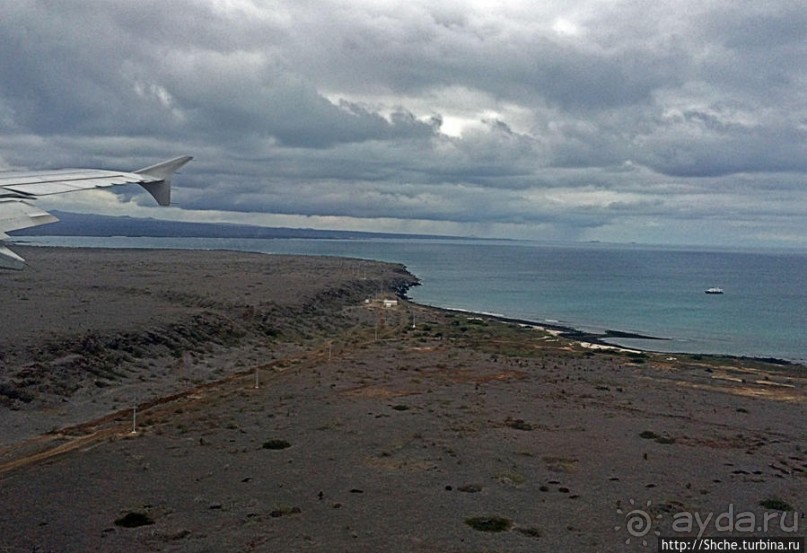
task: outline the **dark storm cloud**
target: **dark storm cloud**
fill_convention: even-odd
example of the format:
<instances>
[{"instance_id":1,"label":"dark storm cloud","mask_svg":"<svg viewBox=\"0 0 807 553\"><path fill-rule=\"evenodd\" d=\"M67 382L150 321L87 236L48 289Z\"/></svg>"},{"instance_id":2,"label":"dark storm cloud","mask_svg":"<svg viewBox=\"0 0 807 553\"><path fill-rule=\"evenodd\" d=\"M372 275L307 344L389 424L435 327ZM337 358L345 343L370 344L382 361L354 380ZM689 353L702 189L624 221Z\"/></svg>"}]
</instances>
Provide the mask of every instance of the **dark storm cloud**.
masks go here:
<instances>
[{"instance_id":1,"label":"dark storm cloud","mask_svg":"<svg viewBox=\"0 0 807 553\"><path fill-rule=\"evenodd\" d=\"M596 1L492 4L468 1L427 2L180 1L169 4L147 0L68 3L51 1L6 3L0 24L0 162L15 166L95 165L133 168L167 154L192 153L197 160L186 168L175 196L182 208L344 218L348 221L387 219L467 225L492 224L499 234L536 237L556 227L565 236L607 239L662 226L671 241L698 239L684 220L726 221L721 242L739 239L731 220L747 222L745 238L807 236L804 222L807 120L804 94L807 14L797 2Z\"/></svg>"}]
</instances>

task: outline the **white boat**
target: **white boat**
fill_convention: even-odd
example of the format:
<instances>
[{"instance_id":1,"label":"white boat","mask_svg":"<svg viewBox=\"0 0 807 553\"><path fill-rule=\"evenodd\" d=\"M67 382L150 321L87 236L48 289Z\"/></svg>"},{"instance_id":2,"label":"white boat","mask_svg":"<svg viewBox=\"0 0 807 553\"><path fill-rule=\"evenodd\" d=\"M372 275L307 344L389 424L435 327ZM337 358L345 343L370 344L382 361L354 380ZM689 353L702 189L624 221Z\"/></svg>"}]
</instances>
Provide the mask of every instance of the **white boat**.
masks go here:
<instances>
[{"instance_id":1,"label":"white boat","mask_svg":"<svg viewBox=\"0 0 807 553\"><path fill-rule=\"evenodd\" d=\"M717 287L712 287L705 290L706 295L707 294L723 294L724 292L723 288Z\"/></svg>"}]
</instances>

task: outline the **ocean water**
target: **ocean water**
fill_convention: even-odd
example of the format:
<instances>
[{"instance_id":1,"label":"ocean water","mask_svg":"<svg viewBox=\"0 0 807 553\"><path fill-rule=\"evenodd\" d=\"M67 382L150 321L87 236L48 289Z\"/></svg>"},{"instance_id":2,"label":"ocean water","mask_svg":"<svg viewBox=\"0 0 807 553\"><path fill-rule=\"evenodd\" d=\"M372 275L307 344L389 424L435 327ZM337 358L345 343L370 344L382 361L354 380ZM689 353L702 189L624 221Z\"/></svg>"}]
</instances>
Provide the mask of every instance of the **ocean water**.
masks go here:
<instances>
[{"instance_id":1,"label":"ocean water","mask_svg":"<svg viewBox=\"0 0 807 553\"><path fill-rule=\"evenodd\" d=\"M593 244L551 244L505 241L425 240L313 240L291 239L273 240L186 238L131 238L28 237L17 239L18 243L67 246L226 249L274 253L345 256L402 263L423 282L409 293L419 303L486 313L601 332L609 329L657 337L663 340L613 339L611 343L656 351L774 357L807 363L807 253L718 251ZM715 285L725 289L724 295L706 295L704 290Z\"/></svg>"}]
</instances>

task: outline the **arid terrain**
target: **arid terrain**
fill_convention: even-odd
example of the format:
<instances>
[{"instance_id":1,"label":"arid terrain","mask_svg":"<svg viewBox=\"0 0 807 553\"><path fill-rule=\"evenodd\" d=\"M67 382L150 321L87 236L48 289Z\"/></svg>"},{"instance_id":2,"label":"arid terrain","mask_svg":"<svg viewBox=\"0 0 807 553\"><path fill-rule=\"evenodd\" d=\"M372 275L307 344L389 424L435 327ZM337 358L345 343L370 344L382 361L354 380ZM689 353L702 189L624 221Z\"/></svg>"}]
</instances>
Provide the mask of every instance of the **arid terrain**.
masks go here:
<instances>
[{"instance_id":1,"label":"arid terrain","mask_svg":"<svg viewBox=\"0 0 807 553\"><path fill-rule=\"evenodd\" d=\"M538 327L411 304L401 297L417 280L400 266L359 260L217 252L20 248L31 265L22 272L0 272L0 552L63 551L228 551L413 552L656 551L656 536L693 536L680 526L688 514L709 520L704 536L805 536L807 525L807 368L720 357L657 354L588 347ZM739 513L759 527L715 527L714 520L737 522ZM385 308L382 298L399 300Z\"/></svg>"}]
</instances>

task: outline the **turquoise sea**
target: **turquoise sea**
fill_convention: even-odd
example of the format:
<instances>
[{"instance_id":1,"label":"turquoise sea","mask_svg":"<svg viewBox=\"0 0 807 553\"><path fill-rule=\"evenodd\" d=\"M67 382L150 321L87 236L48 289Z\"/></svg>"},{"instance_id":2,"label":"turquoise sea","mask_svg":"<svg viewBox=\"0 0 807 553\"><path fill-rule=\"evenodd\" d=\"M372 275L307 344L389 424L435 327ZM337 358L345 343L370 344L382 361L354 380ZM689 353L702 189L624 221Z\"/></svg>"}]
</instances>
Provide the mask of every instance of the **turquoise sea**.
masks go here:
<instances>
[{"instance_id":1,"label":"turquoise sea","mask_svg":"<svg viewBox=\"0 0 807 553\"><path fill-rule=\"evenodd\" d=\"M663 352L709 353L778 358L807 363L807 252L752 252L594 244L551 244L515 241L388 239L359 240L268 239L19 237L16 243L94 247L225 249L277 253L345 256L402 263L423 282L409 293L418 303L487 313L599 332L609 329L657 337L665 340L613 339L611 343ZM723 295L708 295L703 292L714 285L725 289Z\"/></svg>"}]
</instances>

